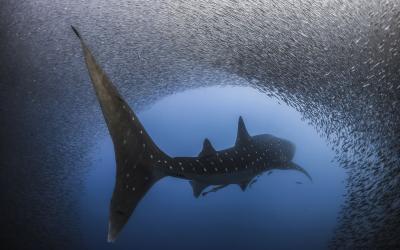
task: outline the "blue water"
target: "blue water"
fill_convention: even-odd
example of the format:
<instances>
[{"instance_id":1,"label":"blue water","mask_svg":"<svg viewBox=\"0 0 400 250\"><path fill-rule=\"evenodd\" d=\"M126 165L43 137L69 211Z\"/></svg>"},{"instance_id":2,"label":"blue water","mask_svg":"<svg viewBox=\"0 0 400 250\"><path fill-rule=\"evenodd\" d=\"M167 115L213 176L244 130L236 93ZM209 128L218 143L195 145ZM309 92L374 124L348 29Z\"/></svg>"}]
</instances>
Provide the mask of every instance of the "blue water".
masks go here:
<instances>
[{"instance_id":1,"label":"blue water","mask_svg":"<svg viewBox=\"0 0 400 250\"><path fill-rule=\"evenodd\" d=\"M340 207L343 202L345 172L333 160L334 154L324 139L319 136L314 128L301 119L301 115L294 109L250 87L226 87L209 87L185 91L165 97L137 114L150 135L159 147L170 156L195 156L200 152L204 137L209 138L216 149L220 150L232 146L236 138L238 116L242 115L250 135L266 133L289 140L296 145L295 162L307 170L313 178L313 183L299 172L274 170L270 175L264 173L257 182L244 192L237 186L229 186L216 192L195 199L188 181L167 177L156 183L141 202L117 239L114 243L107 243L108 212L115 179L115 165L112 141L106 133L99 139L89 157L91 161L90 170L85 179L85 191L82 195L80 217L85 246L94 249L261 249L324 249L333 234Z\"/></svg>"}]
</instances>

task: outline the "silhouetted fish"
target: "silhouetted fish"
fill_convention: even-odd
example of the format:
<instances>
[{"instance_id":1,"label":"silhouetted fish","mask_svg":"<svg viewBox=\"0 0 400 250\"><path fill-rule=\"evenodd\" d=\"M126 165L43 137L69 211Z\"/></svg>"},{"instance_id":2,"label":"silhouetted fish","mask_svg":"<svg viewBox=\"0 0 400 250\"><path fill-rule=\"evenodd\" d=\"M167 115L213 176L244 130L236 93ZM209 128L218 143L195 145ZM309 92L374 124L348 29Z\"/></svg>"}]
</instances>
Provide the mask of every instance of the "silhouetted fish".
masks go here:
<instances>
[{"instance_id":1,"label":"silhouetted fish","mask_svg":"<svg viewBox=\"0 0 400 250\"><path fill-rule=\"evenodd\" d=\"M242 117L239 118L237 138L234 146L224 150L216 151L208 139L204 139L203 148L198 157L178 157L172 158L160 150L147 133L136 115L120 95L116 89L97 63L76 29L72 27L81 42L87 67L99 102L113 142L116 160L116 182L111 202L109 221L108 241L113 241L126 223L139 202L154 183L166 176L176 177L190 180L193 189L193 193L197 198L207 186L212 185L218 186L208 192L214 192L230 184L237 184L244 191L255 176L259 175L265 171L272 169L298 170L311 179L310 175L302 168L291 161L295 152L295 147L291 142L267 134L252 136L248 134Z\"/></svg>"}]
</instances>

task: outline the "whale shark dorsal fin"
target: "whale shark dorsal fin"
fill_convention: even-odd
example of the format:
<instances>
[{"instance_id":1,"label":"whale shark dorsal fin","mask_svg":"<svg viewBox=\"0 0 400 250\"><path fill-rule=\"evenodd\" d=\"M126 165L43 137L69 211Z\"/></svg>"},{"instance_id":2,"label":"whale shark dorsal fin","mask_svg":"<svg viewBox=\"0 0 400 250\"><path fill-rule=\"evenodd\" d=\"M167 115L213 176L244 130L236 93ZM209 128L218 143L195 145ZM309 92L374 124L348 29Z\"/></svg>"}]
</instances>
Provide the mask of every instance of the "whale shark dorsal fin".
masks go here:
<instances>
[{"instance_id":1,"label":"whale shark dorsal fin","mask_svg":"<svg viewBox=\"0 0 400 250\"><path fill-rule=\"evenodd\" d=\"M242 117L241 115L239 118L238 124L238 128L236 142L236 143L234 144L239 145L242 143L246 142L250 140L250 136L247 130Z\"/></svg>"},{"instance_id":2,"label":"whale shark dorsal fin","mask_svg":"<svg viewBox=\"0 0 400 250\"><path fill-rule=\"evenodd\" d=\"M199 182L195 180L191 180L193 181L190 181L190 183L192 187L193 191L193 195L197 198L199 197L203 190L207 188L209 185L205 183Z\"/></svg>"},{"instance_id":3,"label":"whale shark dorsal fin","mask_svg":"<svg viewBox=\"0 0 400 250\"><path fill-rule=\"evenodd\" d=\"M199 155L199 157L202 157L212 155L216 153L216 151L209 140L206 138L203 143L203 148Z\"/></svg>"}]
</instances>

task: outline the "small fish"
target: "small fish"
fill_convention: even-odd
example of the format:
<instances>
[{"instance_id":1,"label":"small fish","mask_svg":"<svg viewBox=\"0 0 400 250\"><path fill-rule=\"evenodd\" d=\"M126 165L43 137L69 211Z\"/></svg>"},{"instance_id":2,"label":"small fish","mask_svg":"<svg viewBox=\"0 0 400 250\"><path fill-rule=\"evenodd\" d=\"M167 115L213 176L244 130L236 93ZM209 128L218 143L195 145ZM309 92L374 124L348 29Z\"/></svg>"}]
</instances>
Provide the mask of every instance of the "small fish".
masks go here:
<instances>
[{"instance_id":1,"label":"small fish","mask_svg":"<svg viewBox=\"0 0 400 250\"><path fill-rule=\"evenodd\" d=\"M246 128L243 118L239 116L237 136L235 144L230 148L218 151L214 148L208 139L204 140L202 150L197 157L170 157L155 144L139 120L136 114L129 106L96 61L91 52L76 29L71 27L80 40L89 74L105 120L114 145L116 160L116 181L110 207L108 238L109 243L114 241L141 200L154 184L162 178L168 176L189 180L192 187L194 196L198 197L207 186L217 186L208 192L215 192L231 184L239 185L243 192L254 178L264 172L272 169L295 170L305 174L311 181L311 176L301 167L292 162L296 147L289 141L267 134L250 136ZM248 151L249 147L255 151Z\"/></svg>"}]
</instances>

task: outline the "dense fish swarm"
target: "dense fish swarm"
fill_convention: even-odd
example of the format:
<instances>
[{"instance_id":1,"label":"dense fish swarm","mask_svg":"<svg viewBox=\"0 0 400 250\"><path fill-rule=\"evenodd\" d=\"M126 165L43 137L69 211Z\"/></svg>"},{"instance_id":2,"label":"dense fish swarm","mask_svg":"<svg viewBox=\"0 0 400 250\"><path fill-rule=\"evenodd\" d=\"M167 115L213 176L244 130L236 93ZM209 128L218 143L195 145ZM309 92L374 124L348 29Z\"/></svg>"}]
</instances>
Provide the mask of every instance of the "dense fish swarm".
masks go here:
<instances>
[{"instance_id":1,"label":"dense fish swarm","mask_svg":"<svg viewBox=\"0 0 400 250\"><path fill-rule=\"evenodd\" d=\"M0 9L0 30L4 37L0 43L0 60L7 63L0 68L2 110L3 116L1 134L2 141L1 154L3 160L1 173L2 207L6 205L10 215L1 217L2 237L12 241L16 231L23 233L27 238L13 241L20 247L31 243L58 248L79 240L73 225L68 229L67 221L75 220L72 207L74 190L70 185L65 185L77 171L78 161L89 146L93 133L89 125L95 109L96 119L102 122L82 60L79 46L70 29L71 24L78 26L86 38L98 60L127 97L135 102L136 106L151 102L171 92L202 86L217 71L246 78L250 84L296 108L320 133L328 138L343 168L348 170L346 202L339 218L340 222L330 245L332 248L361 249L400 247L400 145L399 141L400 103L400 1L287 0L229 1L105 1L17 1L5 0ZM67 227L63 233L53 229L64 223ZM65 240L67 235L75 240Z\"/></svg>"}]
</instances>

